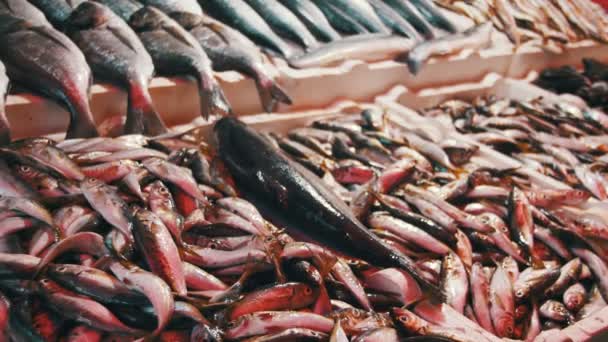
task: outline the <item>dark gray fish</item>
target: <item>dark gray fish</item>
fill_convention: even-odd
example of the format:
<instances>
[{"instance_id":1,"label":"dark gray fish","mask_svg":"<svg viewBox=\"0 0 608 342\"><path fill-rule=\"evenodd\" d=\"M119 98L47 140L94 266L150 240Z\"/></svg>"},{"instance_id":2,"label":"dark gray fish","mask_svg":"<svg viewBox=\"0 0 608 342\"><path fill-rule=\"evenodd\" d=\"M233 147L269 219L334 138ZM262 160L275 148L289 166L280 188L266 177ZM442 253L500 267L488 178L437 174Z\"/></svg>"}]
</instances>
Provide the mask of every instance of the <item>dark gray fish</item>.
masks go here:
<instances>
[{"instance_id":1,"label":"dark gray fish","mask_svg":"<svg viewBox=\"0 0 608 342\"><path fill-rule=\"evenodd\" d=\"M121 18L104 5L92 2L85 2L76 8L67 20L66 25L69 36L79 47L84 54L96 77L102 79L111 81L127 88L128 96L127 117L124 130L124 134L143 133L151 135L157 135L168 132L159 115L154 108L148 89L148 85L154 74L154 67L152 59L135 33Z\"/></svg>"},{"instance_id":2,"label":"dark gray fish","mask_svg":"<svg viewBox=\"0 0 608 342\"><path fill-rule=\"evenodd\" d=\"M407 0L385 0L386 3L399 13L404 18L409 22L427 39L432 39L436 37L436 30L432 26L414 5L413 3Z\"/></svg>"},{"instance_id":3,"label":"dark gray fish","mask_svg":"<svg viewBox=\"0 0 608 342\"><path fill-rule=\"evenodd\" d=\"M333 28L321 10L310 0L280 0L282 4L292 11L309 30L313 34L320 40L327 42L340 39L341 37L339 33Z\"/></svg>"},{"instance_id":4,"label":"dark gray fish","mask_svg":"<svg viewBox=\"0 0 608 342\"><path fill-rule=\"evenodd\" d=\"M65 22L71 13L77 6L86 1L87 0L29 0L29 2L36 6L41 11L45 14L46 18L53 24L53 26L59 29L63 28ZM25 19L30 20L30 17Z\"/></svg>"},{"instance_id":5,"label":"dark gray fish","mask_svg":"<svg viewBox=\"0 0 608 342\"><path fill-rule=\"evenodd\" d=\"M231 113L231 109L220 86L214 77L210 60L196 39L176 22L158 9L148 6L139 10L130 17L130 26L138 33L139 37L150 54L159 73L166 75L188 75L193 77L198 81L201 110L201 114L205 119L212 115L226 115Z\"/></svg>"},{"instance_id":6,"label":"dark gray fish","mask_svg":"<svg viewBox=\"0 0 608 342\"><path fill-rule=\"evenodd\" d=\"M296 42L306 49L316 48L319 44L303 23L291 12L277 0L245 0L276 32Z\"/></svg>"},{"instance_id":7,"label":"dark gray fish","mask_svg":"<svg viewBox=\"0 0 608 342\"><path fill-rule=\"evenodd\" d=\"M264 64L263 57L257 46L246 37L238 31L220 22L188 13L172 13L172 18L193 35L212 61L214 70L221 71L236 70L252 78L255 82L263 108L268 112L272 111L276 102L291 104L291 99L272 77Z\"/></svg>"},{"instance_id":8,"label":"dark gray fish","mask_svg":"<svg viewBox=\"0 0 608 342\"><path fill-rule=\"evenodd\" d=\"M422 36L417 32L415 28L396 11L388 5L382 0L369 0L369 2L385 25L392 29L393 32L403 35L418 41L422 40Z\"/></svg>"},{"instance_id":9,"label":"dark gray fish","mask_svg":"<svg viewBox=\"0 0 608 342\"><path fill-rule=\"evenodd\" d=\"M325 2L333 4L336 8L340 8L344 13L358 22L366 28L369 32L378 33L390 33L390 30L385 26L372 7L366 0L330 0Z\"/></svg>"},{"instance_id":10,"label":"dark gray fish","mask_svg":"<svg viewBox=\"0 0 608 342\"><path fill-rule=\"evenodd\" d=\"M428 21L441 28L451 33L455 33L459 31L454 24L447 18L443 14L433 2L432 0L412 0L411 2L415 5L422 14L426 17Z\"/></svg>"},{"instance_id":11,"label":"dark gray fish","mask_svg":"<svg viewBox=\"0 0 608 342\"><path fill-rule=\"evenodd\" d=\"M94 1L105 5L111 9L115 13L123 19L124 21L129 22L130 16L143 7L141 3L135 0L94 0Z\"/></svg>"},{"instance_id":12,"label":"dark gray fish","mask_svg":"<svg viewBox=\"0 0 608 342\"><path fill-rule=\"evenodd\" d=\"M256 11L243 0L209 0L200 2L205 12L233 27L243 33L257 43L275 51L286 58L290 58L294 53L293 49L279 37Z\"/></svg>"},{"instance_id":13,"label":"dark gray fish","mask_svg":"<svg viewBox=\"0 0 608 342\"><path fill-rule=\"evenodd\" d=\"M98 136L89 104L89 93L92 80L91 71L83 54L74 43L61 33L51 28L37 25L22 19L8 15L0 15L0 59L4 62L10 79L35 91L50 97L65 105L71 114L70 123L67 132L67 138L80 137Z\"/></svg>"},{"instance_id":14,"label":"dark gray fish","mask_svg":"<svg viewBox=\"0 0 608 342\"><path fill-rule=\"evenodd\" d=\"M182 12L191 13L197 15L202 15L203 12L197 0L138 0L143 4L149 6L153 6L168 14L175 12Z\"/></svg>"},{"instance_id":15,"label":"dark gray fish","mask_svg":"<svg viewBox=\"0 0 608 342\"><path fill-rule=\"evenodd\" d=\"M11 138L10 125L6 116L5 108L5 104L9 89L9 81L4 64L0 60L0 146L11 142Z\"/></svg>"},{"instance_id":16,"label":"dark gray fish","mask_svg":"<svg viewBox=\"0 0 608 342\"><path fill-rule=\"evenodd\" d=\"M341 8L337 6L329 1L325 0L313 0L313 1L323 13L332 26L337 30L343 33L348 34L353 34L355 35L369 32L364 26L353 18L352 18Z\"/></svg>"},{"instance_id":17,"label":"dark gray fish","mask_svg":"<svg viewBox=\"0 0 608 342\"><path fill-rule=\"evenodd\" d=\"M0 2L0 13L4 13L12 15L18 17L22 18L38 25L51 26L51 25L46 18L43 12L29 2L22 0L5 0Z\"/></svg>"}]
</instances>

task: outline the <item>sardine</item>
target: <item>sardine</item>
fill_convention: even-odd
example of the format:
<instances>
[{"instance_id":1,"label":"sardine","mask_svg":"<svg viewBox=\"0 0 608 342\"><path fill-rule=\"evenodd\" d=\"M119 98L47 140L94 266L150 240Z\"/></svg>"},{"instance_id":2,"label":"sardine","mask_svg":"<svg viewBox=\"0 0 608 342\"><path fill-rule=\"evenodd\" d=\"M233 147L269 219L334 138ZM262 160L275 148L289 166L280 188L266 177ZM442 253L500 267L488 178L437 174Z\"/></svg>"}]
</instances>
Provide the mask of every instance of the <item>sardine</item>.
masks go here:
<instances>
[{"instance_id":1,"label":"sardine","mask_svg":"<svg viewBox=\"0 0 608 342\"><path fill-rule=\"evenodd\" d=\"M97 78L114 82L128 90L127 107L127 116L124 133L145 133L151 135L157 135L167 132L165 125L154 107L148 88L149 83L154 73L154 67L152 59L135 33L124 21L108 8L101 4L93 2L85 2L76 8L66 21L67 32L70 37L82 51Z\"/></svg>"},{"instance_id":2,"label":"sardine","mask_svg":"<svg viewBox=\"0 0 608 342\"><path fill-rule=\"evenodd\" d=\"M325 232L342 236L334 241L347 249L356 248L364 260L374 260L383 265L400 267L409 272L427 290L439 291L436 287L422 278L417 267L408 257L391 250L356 219L344 203L327 190L320 179L310 172L282 156L264 139L253 130L236 119L225 118L218 121L214 129L220 146L219 152L234 176L244 182L248 180L249 186L269 196L277 204L283 208L291 210L309 219L313 218L307 212L314 211L316 224L324 228ZM256 168L257 177L252 175L250 168Z\"/></svg>"},{"instance_id":3,"label":"sardine","mask_svg":"<svg viewBox=\"0 0 608 342\"><path fill-rule=\"evenodd\" d=\"M377 15L372 6L365 0L332 0L327 2L339 8L347 15L355 20L366 28L369 32L376 33L382 33L386 34L391 31L384 25L382 21Z\"/></svg>"},{"instance_id":4,"label":"sardine","mask_svg":"<svg viewBox=\"0 0 608 342\"><path fill-rule=\"evenodd\" d=\"M333 27L340 32L347 35L356 35L370 32L365 27L355 19L351 17L341 8L336 5L336 4L329 1L317 0L312 0L317 7L322 11L324 15Z\"/></svg>"},{"instance_id":5,"label":"sardine","mask_svg":"<svg viewBox=\"0 0 608 342\"><path fill-rule=\"evenodd\" d=\"M279 37L256 11L243 0L211 0L201 2L204 11L218 19L240 31L257 43L275 51L286 58L290 58L294 53L293 49Z\"/></svg>"},{"instance_id":6,"label":"sardine","mask_svg":"<svg viewBox=\"0 0 608 342\"><path fill-rule=\"evenodd\" d=\"M313 34L319 39L326 42L340 39L341 37L339 33L333 28L321 10L310 0L281 0L281 3L294 13L309 30Z\"/></svg>"},{"instance_id":7,"label":"sardine","mask_svg":"<svg viewBox=\"0 0 608 342\"><path fill-rule=\"evenodd\" d=\"M10 79L31 89L55 99L66 106L71 115L70 123L67 132L67 138L80 137L89 137L98 135L89 104L89 94L92 81L91 71L84 56L73 42L65 36L54 29L8 15L2 15L0 29L0 56L6 67Z\"/></svg>"},{"instance_id":8,"label":"sardine","mask_svg":"<svg viewBox=\"0 0 608 342\"><path fill-rule=\"evenodd\" d=\"M130 17L129 24L137 33L144 46L152 58L155 67L158 73L166 75L188 75L194 77L198 83L200 100L201 115L206 119L211 115L226 115L231 113L231 109L217 81L213 76L212 63L196 39L176 22L161 11L153 7L144 7L136 12Z\"/></svg>"},{"instance_id":9,"label":"sardine","mask_svg":"<svg viewBox=\"0 0 608 342\"><path fill-rule=\"evenodd\" d=\"M413 3L419 10L427 19L428 21L452 34L458 33L458 28L439 10L432 0L414 0Z\"/></svg>"},{"instance_id":10,"label":"sardine","mask_svg":"<svg viewBox=\"0 0 608 342\"><path fill-rule=\"evenodd\" d=\"M480 50L487 47L491 44L491 33L493 29L491 22L488 22L471 28L463 32L424 42L417 45L410 51L407 58L407 62L409 69L413 74L417 74L421 69L425 62L431 57L447 55L457 53L465 49Z\"/></svg>"},{"instance_id":11,"label":"sardine","mask_svg":"<svg viewBox=\"0 0 608 342\"><path fill-rule=\"evenodd\" d=\"M197 15L203 15L202 9L196 0L140 0L141 3L147 6L153 6L168 14L175 12L182 12L191 13Z\"/></svg>"},{"instance_id":12,"label":"sardine","mask_svg":"<svg viewBox=\"0 0 608 342\"><path fill-rule=\"evenodd\" d=\"M386 0L385 2L389 5L400 14L404 18L409 22L427 39L434 39L437 35L436 30L432 26L414 5L412 2L404 0Z\"/></svg>"}]
</instances>

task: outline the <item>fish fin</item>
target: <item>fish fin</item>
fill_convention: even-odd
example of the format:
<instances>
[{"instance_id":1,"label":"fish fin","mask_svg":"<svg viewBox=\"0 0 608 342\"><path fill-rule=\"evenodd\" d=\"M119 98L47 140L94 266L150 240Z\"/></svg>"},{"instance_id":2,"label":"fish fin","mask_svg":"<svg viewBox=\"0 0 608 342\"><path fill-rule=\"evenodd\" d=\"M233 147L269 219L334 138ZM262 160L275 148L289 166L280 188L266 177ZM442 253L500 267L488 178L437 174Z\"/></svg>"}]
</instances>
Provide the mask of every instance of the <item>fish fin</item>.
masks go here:
<instances>
[{"instance_id":1,"label":"fish fin","mask_svg":"<svg viewBox=\"0 0 608 342\"><path fill-rule=\"evenodd\" d=\"M192 43L177 27L170 25L162 25L162 29L172 36L176 39L189 46L193 48L197 48Z\"/></svg>"},{"instance_id":2,"label":"fish fin","mask_svg":"<svg viewBox=\"0 0 608 342\"><path fill-rule=\"evenodd\" d=\"M210 22L203 24L217 34L217 36L221 39L224 44L229 45L230 45L230 41L222 35L222 31L224 31L224 26L223 28L221 24L214 22Z\"/></svg>"},{"instance_id":3,"label":"fish fin","mask_svg":"<svg viewBox=\"0 0 608 342\"><path fill-rule=\"evenodd\" d=\"M54 36L52 33L47 27L43 26L31 26L27 29L36 33L53 41L63 47L67 50L71 50L69 46L68 46L60 39Z\"/></svg>"},{"instance_id":4,"label":"fish fin","mask_svg":"<svg viewBox=\"0 0 608 342\"><path fill-rule=\"evenodd\" d=\"M269 113L273 111L275 106L277 102L282 103L289 105L293 103L291 99L281 87L272 79L268 77L264 76L258 76L256 80L256 85L264 110Z\"/></svg>"},{"instance_id":5,"label":"fish fin","mask_svg":"<svg viewBox=\"0 0 608 342\"><path fill-rule=\"evenodd\" d=\"M168 132L167 128L155 109L145 84L140 84L136 82L130 84L128 94L128 101L127 118L125 123L124 132L126 134L143 134L155 136Z\"/></svg>"},{"instance_id":6,"label":"fish fin","mask_svg":"<svg viewBox=\"0 0 608 342\"><path fill-rule=\"evenodd\" d=\"M226 116L232 114L232 110L221 88L211 76L207 76L205 72L199 72L197 79L199 86L199 94L201 110L201 114L206 120L212 115Z\"/></svg>"},{"instance_id":7,"label":"fish fin","mask_svg":"<svg viewBox=\"0 0 608 342\"><path fill-rule=\"evenodd\" d=\"M125 35L121 32L119 28L111 26L112 25L107 25L106 28L119 40L126 46L131 50L134 52L137 52L136 48L133 45Z\"/></svg>"}]
</instances>

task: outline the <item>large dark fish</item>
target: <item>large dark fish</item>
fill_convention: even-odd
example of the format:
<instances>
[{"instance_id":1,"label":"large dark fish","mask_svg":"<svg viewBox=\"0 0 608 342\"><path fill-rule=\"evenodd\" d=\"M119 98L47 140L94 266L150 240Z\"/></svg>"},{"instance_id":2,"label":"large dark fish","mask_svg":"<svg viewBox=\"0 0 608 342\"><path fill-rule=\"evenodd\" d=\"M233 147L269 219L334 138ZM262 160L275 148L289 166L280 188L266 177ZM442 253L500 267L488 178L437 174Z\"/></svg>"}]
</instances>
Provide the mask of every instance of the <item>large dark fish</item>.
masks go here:
<instances>
[{"instance_id":1,"label":"large dark fish","mask_svg":"<svg viewBox=\"0 0 608 342\"><path fill-rule=\"evenodd\" d=\"M85 2L75 9L66 22L67 31L72 40L77 44L87 59L96 77L117 83L128 89L128 96L127 117L124 130L124 134L134 134L145 133L151 135L158 135L168 131L154 108L148 89L148 85L154 73L154 67L152 59L135 33L121 18L104 5L92 2Z\"/></svg>"},{"instance_id":2,"label":"large dark fish","mask_svg":"<svg viewBox=\"0 0 608 342\"><path fill-rule=\"evenodd\" d=\"M139 37L150 54L159 73L167 75L178 75L183 74L192 76L198 81L202 117L207 118L211 115L225 115L231 113L230 107L218 83L214 78L210 60L196 39L177 23L161 11L153 7L146 6L132 15L130 19L130 25L138 33Z\"/></svg>"},{"instance_id":3,"label":"large dark fish","mask_svg":"<svg viewBox=\"0 0 608 342\"><path fill-rule=\"evenodd\" d=\"M333 28L321 10L310 0L280 0L282 4L292 11L309 30L314 35L320 40L327 42L328 41L336 40L341 38L340 34Z\"/></svg>"},{"instance_id":4,"label":"large dark fish","mask_svg":"<svg viewBox=\"0 0 608 342\"><path fill-rule=\"evenodd\" d=\"M277 0L245 0L249 5L260 14L261 17L278 33L296 42L300 45L307 49L313 48L319 45L314 36L309 32L304 24L300 22L298 18Z\"/></svg>"},{"instance_id":5,"label":"large dark fish","mask_svg":"<svg viewBox=\"0 0 608 342\"><path fill-rule=\"evenodd\" d=\"M488 47L491 43L491 34L494 27L490 21L486 23L476 26L461 33L450 35L435 39L423 42L414 47L408 56L407 60L408 68L413 74L417 74L428 59L434 56L440 56L454 54L466 49L479 50Z\"/></svg>"},{"instance_id":6,"label":"large dark fish","mask_svg":"<svg viewBox=\"0 0 608 342\"><path fill-rule=\"evenodd\" d=\"M43 12L29 2L22 0L5 0L0 2L0 13L5 14L9 14L18 17L22 18L36 24L40 25L51 26L51 25L46 18Z\"/></svg>"},{"instance_id":7,"label":"large dark fish","mask_svg":"<svg viewBox=\"0 0 608 342\"><path fill-rule=\"evenodd\" d=\"M416 40L422 40L421 36L411 24L406 20L396 11L388 5L382 0L369 0L370 4L387 27L391 28L394 33L400 34Z\"/></svg>"},{"instance_id":8,"label":"large dark fish","mask_svg":"<svg viewBox=\"0 0 608 342\"><path fill-rule=\"evenodd\" d=\"M328 20L335 29L343 33L348 34L356 34L367 33L369 32L363 25L353 18L350 17L343 9L328 1L324 0L313 0L314 2L323 13Z\"/></svg>"},{"instance_id":9,"label":"large dark fish","mask_svg":"<svg viewBox=\"0 0 608 342\"><path fill-rule=\"evenodd\" d=\"M412 0L411 2L415 5L422 14L426 17L428 21L442 28L451 33L455 33L459 31L450 20L444 16L432 0Z\"/></svg>"},{"instance_id":10,"label":"large dark fish","mask_svg":"<svg viewBox=\"0 0 608 342\"><path fill-rule=\"evenodd\" d=\"M202 15L203 13L201 8L197 1L198 0L138 0L143 4L149 6L153 6L168 14L175 12L185 12L194 14L198 15Z\"/></svg>"},{"instance_id":11,"label":"large dark fish","mask_svg":"<svg viewBox=\"0 0 608 342\"><path fill-rule=\"evenodd\" d=\"M252 188L268 196L284 209L288 209L312 223L313 227L319 227L323 234L333 233L335 242L343 249L354 250L363 259L373 261L384 266L392 266L402 268L408 272L427 289L440 296L444 297L438 288L424 279L416 265L406 256L391 249L357 220L347 206L327 189L316 175L286 158L263 137L240 121L233 118L223 118L217 122L214 129L219 146L219 153L235 177Z\"/></svg>"},{"instance_id":12,"label":"large dark fish","mask_svg":"<svg viewBox=\"0 0 608 342\"><path fill-rule=\"evenodd\" d=\"M293 49L278 36L255 10L242 0L206 0L208 1L201 1L202 8L209 14L238 30L257 43L277 52L286 58L290 58L294 53Z\"/></svg>"},{"instance_id":13,"label":"large dark fish","mask_svg":"<svg viewBox=\"0 0 608 342\"><path fill-rule=\"evenodd\" d=\"M59 101L65 105L71 114L70 123L67 132L67 138L98 136L89 105L89 92L92 81L91 71L83 55L74 43L65 36L51 28L37 25L10 15L0 15L0 59L4 62L10 79L25 86Z\"/></svg>"},{"instance_id":14,"label":"large dark fish","mask_svg":"<svg viewBox=\"0 0 608 342\"><path fill-rule=\"evenodd\" d=\"M436 37L436 31L428 21L424 17L420 12L410 1L404 0L385 0L386 3L399 13L419 31L424 37L428 39L432 39Z\"/></svg>"},{"instance_id":15,"label":"large dark fish","mask_svg":"<svg viewBox=\"0 0 608 342\"><path fill-rule=\"evenodd\" d=\"M292 102L288 95L281 88L267 71L263 61L261 53L255 44L242 34L228 26L216 21L188 13L172 13L173 18L196 38L213 63L213 68L218 71L236 70L254 79L261 101L262 105L267 112L272 112L275 102L291 104Z\"/></svg>"},{"instance_id":16,"label":"large dark fish","mask_svg":"<svg viewBox=\"0 0 608 342\"><path fill-rule=\"evenodd\" d=\"M61 29L67 19L71 13L77 6L86 1L87 0L29 0L29 2L39 8L45 15L48 20L52 23L55 28ZM29 20L29 18L25 18Z\"/></svg>"},{"instance_id":17,"label":"large dark fish","mask_svg":"<svg viewBox=\"0 0 608 342\"><path fill-rule=\"evenodd\" d=\"M132 14L133 14L143 7L143 5L135 0L94 0L94 1L105 5L108 7L125 21L128 22Z\"/></svg>"},{"instance_id":18,"label":"large dark fish","mask_svg":"<svg viewBox=\"0 0 608 342\"><path fill-rule=\"evenodd\" d=\"M6 116L5 105L9 89L9 80L6 74L6 69L0 61L0 144L4 145L5 144L10 143L11 139L10 125Z\"/></svg>"}]
</instances>

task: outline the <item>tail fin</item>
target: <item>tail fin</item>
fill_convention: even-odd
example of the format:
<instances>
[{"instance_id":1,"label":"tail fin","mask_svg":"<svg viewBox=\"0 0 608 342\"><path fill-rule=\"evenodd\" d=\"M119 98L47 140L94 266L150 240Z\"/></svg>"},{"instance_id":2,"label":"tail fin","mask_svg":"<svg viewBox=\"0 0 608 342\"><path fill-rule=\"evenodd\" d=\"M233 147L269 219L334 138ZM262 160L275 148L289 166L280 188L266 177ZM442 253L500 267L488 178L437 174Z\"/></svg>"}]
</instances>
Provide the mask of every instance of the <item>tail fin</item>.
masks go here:
<instances>
[{"instance_id":1,"label":"tail fin","mask_svg":"<svg viewBox=\"0 0 608 342\"><path fill-rule=\"evenodd\" d=\"M260 98L263 107L266 112L272 112L274 108L277 103L283 103L288 105L292 105L292 100L280 86L271 78L261 73L257 73L256 81L256 85Z\"/></svg>"},{"instance_id":2,"label":"tail fin","mask_svg":"<svg viewBox=\"0 0 608 342\"><path fill-rule=\"evenodd\" d=\"M145 85L138 83L131 83L128 90L128 100L127 117L124 129L124 134L144 134L154 136L168 132L167 128L152 104L152 101L147 88Z\"/></svg>"},{"instance_id":3,"label":"tail fin","mask_svg":"<svg viewBox=\"0 0 608 342\"><path fill-rule=\"evenodd\" d=\"M11 134L10 127L4 108L3 109L1 102L0 104L0 145L5 145L10 143L11 141ZM2 100L1 98L0 101Z\"/></svg>"},{"instance_id":4,"label":"tail fin","mask_svg":"<svg viewBox=\"0 0 608 342\"><path fill-rule=\"evenodd\" d=\"M221 88L214 79L205 73L201 72L197 78L199 86L199 93L201 109L201 114L206 120L212 115L226 116L232 114L232 110Z\"/></svg>"},{"instance_id":5,"label":"tail fin","mask_svg":"<svg viewBox=\"0 0 608 342\"><path fill-rule=\"evenodd\" d=\"M69 110L70 114L70 121L65 139L78 138L87 138L99 136L89 104L87 96L79 94L65 94L65 103Z\"/></svg>"}]
</instances>

